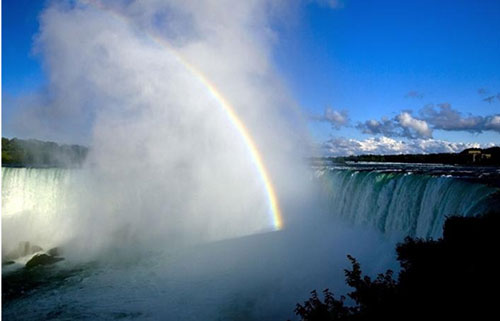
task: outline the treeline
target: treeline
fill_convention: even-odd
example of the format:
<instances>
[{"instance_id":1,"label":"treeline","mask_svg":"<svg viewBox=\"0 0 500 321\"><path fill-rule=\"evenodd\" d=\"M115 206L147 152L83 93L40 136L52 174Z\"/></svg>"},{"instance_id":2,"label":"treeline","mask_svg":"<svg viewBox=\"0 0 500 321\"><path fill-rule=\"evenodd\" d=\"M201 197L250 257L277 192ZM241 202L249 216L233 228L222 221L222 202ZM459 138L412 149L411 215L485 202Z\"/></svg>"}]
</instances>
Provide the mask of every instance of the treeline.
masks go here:
<instances>
[{"instance_id":1,"label":"treeline","mask_svg":"<svg viewBox=\"0 0 500 321\"><path fill-rule=\"evenodd\" d=\"M2 138L2 166L17 167L76 167L81 166L86 157L88 152L88 148L80 145L60 145L54 142L46 142L34 139L25 140L16 138L10 139L6 138Z\"/></svg>"},{"instance_id":2,"label":"treeline","mask_svg":"<svg viewBox=\"0 0 500 321\"><path fill-rule=\"evenodd\" d=\"M500 288L500 262L499 258L500 248L500 213L492 213L481 217L451 217L445 222L443 236L440 240L427 240L407 238L404 243L398 244L396 252L401 268L398 278L394 278L393 272L389 270L373 279L363 275L360 264L353 257L349 256L352 266L352 270L345 270L346 282L354 290L347 295L352 300L352 304L347 304L344 296L337 298L327 288L321 296L313 290L311 298L296 307L295 312L303 321L362 320L491 320L498 314L498 300Z\"/></svg>"},{"instance_id":3,"label":"treeline","mask_svg":"<svg viewBox=\"0 0 500 321\"><path fill-rule=\"evenodd\" d=\"M312 160L328 160L336 163L353 162L389 162L412 163L432 163L456 165L473 165L496 166L500 166L500 147L490 147L492 148L482 149L477 148L467 149L459 153L446 153L424 154L412 154L390 155L376 155L370 154L366 155L339 157L330 157Z\"/></svg>"}]
</instances>

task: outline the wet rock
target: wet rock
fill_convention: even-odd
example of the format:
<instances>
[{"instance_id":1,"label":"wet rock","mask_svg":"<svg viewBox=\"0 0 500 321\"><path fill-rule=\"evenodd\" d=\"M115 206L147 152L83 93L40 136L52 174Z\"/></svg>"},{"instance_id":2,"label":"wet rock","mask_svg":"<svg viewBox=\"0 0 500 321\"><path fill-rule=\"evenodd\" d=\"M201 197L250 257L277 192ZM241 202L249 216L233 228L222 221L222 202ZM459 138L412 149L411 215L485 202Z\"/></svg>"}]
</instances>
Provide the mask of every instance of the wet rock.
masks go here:
<instances>
[{"instance_id":1,"label":"wet rock","mask_svg":"<svg viewBox=\"0 0 500 321\"><path fill-rule=\"evenodd\" d=\"M54 247L47 251L47 254L51 256L58 257L56 256L60 256L62 255L62 251L61 248L57 247Z\"/></svg>"},{"instance_id":2,"label":"wet rock","mask_svg":"<svg viewBox=\"0 0 500 321\"><path fill-rule=\"evenodd\" d=\"M3 261L2 266L6 266L10 265L15 264L15 261L10 260L5 262L4 263Z\"/></svg>"},{"instance_id":3,"label":"wet rock","mask_svg":"<svg viewBox=\"0 0 500 321\"><path fill-rule=\"evenodd\" d=\"M35 254L26 264L26 268L33 268L37 266L40 266L53 264L62 260L64 260L64 258L52 256L47 254Z\"/></svg>"}]
</instances>

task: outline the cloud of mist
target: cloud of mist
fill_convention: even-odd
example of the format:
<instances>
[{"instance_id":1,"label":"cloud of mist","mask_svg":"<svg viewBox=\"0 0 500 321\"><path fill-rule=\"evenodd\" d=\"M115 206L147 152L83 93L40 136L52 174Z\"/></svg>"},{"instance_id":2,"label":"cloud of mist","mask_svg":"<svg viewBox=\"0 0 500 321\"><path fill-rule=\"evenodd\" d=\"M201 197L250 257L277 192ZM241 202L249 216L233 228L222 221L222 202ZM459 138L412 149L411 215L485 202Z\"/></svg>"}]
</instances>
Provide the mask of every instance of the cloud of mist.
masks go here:
<instances>
[{"instance_id":1,"label":"cloud of mist","mask_svg":"<svg viewBox=\"0 0 500 321\"><path fill-rule=\"evenodd\" d=\"M287 4L267 1L244 1L236 5L231 1L151 1L111 1L100 4L93 1L53 2L40 16L40 30L35 43L36 50L42 56L49 81L46 89L25 98L17 118L19 129L40 138L86 142L90 150L82 179L73 192L78 195L78 210L64 214L59 223L78 247L97 251L114 243L133 244L162 242L173 246L232 237L273 230L266 190L248 147L222 107L202 82L179 61L179 55L205 76L233 107L255 141L277 193L287 224L296 219L296 213L307 204L309 175L301 159L310 154L305 124L274 69L271 56L275 36L270 21Z\"/></svg>"},{"instance_id":2,"label":"cloud of mist","mask_svg":"<svg viewBox=\"0 0 500 321\"><path fill-rule=\"evenodd\" d=\"M352 229L330 218L327 202L315 194L314 179L302 157L311 155L305 123L274 70L271 55L275 36L270 21L288 3L271 1L124 1L106 1L107 10L95 5L93 1L55 2L43 12L36 47L44 59L49 81L47 89L34 95L19 114L23 124L35 134L50 136L53 140L77 139L88 143L90 150L86 165L72 176L68 190L71 206L45 223L40 240L57 232L57 240L65 244L65 261L126 255L137 265L130 268L119 265L107 270L103 268L74 287L66 287L61 300L78 301L79 307L87 313L121 312L135 309L161 319L173 315L172 319L220 319L221 304L253 302L249 309L257 320L292 317L294 303L307 297L311 288L344 287L342 268L346 267L345 254L350 253L361 259L371 273L393 260L392 246L383 236L363 227ZM276 190L284 217L285 231L237 239L242 236L271 230L268 201L261 179L246 145L222 108L201 82L181 64L172 49L203 73L233 106L255 140ZM325 116L342 122L347 121L347 114L333 112ZM138 258L137 251L163 255ZM170 49L154 40L152 34L168 42ZM237 238L217 243L198 245L204 241ZM49 307L59 300L50 300L42 309ZM40 307L33 295L31 307ZM235 317L251 315L245 309ZM169 255L170 248L183 250ZM201 247L184 247L194 243ZM333 6L339 1L326 1Z\"/></svg>"}]
</instances>

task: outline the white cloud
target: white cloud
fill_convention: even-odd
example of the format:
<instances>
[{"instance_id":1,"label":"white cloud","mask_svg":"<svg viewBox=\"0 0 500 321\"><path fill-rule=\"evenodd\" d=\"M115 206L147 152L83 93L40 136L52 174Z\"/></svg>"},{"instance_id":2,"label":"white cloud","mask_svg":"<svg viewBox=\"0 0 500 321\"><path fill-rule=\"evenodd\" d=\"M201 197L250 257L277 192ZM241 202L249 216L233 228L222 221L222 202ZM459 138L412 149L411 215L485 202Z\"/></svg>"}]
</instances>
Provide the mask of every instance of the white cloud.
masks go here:
<instances>
[{"instance_id":1,"label":"white cloud","mask_svg":"<svg viewBox=\"0 0 500 321\"><path fill-rule=\"evenodd\" d=\"M414 118L409 112L403 112L397 116L396 119L399 124L404 130L407 133L403 136L411 137L432 138L432 131L429 127L426 121Z\"/></svg>"},{"instance_id":2,"label":"white cloud","mask_svg":"<svg viewBox=\"0 0 500 321\"><path fill-rule=\"evenodd\" d=\"M414 117L408 112L404 111L392 119L384 118L380 121L374 120L370 120L357 124L356 128L360 130L365 134L380 135L390 137L422 138L432 138L432 130L429 126L426 121Z\"/></svg>"},{"instance_id":3,"label":"white cloud","mask_svg":"<svg viewBox=\"0 0 500 321\"><path fill-rule=\"evenodd\" d=\"M481 133L484 131L491 131L500 132L500 126L498 122L500 115L496 114L484 116L472 115L464 115L460 112L454 109L448 103L438 104L437 108L433 105L427 105L419 111L419 117L415 117L410 111L402 111L395 117L391 119L383 118L379 121L374 119L363 122L359 122L355 127L364 134L379 135L390 137L397 137L427 139L433 138L433 130L456 131L464 131L472 133Z\"/></svg>"},{"instance_id":4,"label":"white cloud","mask_svg":"<svg viewBox=\"0 0 500 321\"><path fill-rule=\"evenodd\" d=\"M499 132L500 132L500 115L497 115L488 117L487 118L485 122L485 128Z\"/></svg>"},{"instance_id":5,"label":"white cloud","mask_svg":"<svg viewBox=\"0 0 500 321\"><path fill-rule=\"evenodd\" d=\"M337 130L349 124L349 118L347 110L337 110L330 108L326 108L323 115L319 116L310 116L311 120L317 121L326 122L330 123L332 127L333 128Z\"/></svg>"},{"instance_id":6,"label":"white cloud","mask_svg":"<svg viewBox=\"0 0 500 321\"><path fill-rule=\"evenodd\" d=\"M363 123L358 123L355 127L360 130L365 134L378 135L388 136L390 137L398 135L396 131L396 127L394 121L383 117L381 121L374 120L374 119L366 121Z\"/></svg>"},{"instance_id":7,"label":"white cloud","mask_svg":"<svg viewBox=\"0 0 500 321\"><path fill-rule=\"evenodd\" d=\"M339 111L328 108L325 112L325 119L329 121L333 124L332 125L340 127L346 125L348 121L348 116L347 111L343 110L344 111Z\"/></svg>"},{"instance_id":8,"label":"white cloud","mask_svg":"<svg viewBox=\"0 0 500 321\"><path fill-rule=\"evenodd\" d=\"M467 148L476 147L489 147L494 146L494 144L462 143L431 139L420 139L398 140L388 137L383 136L379 137L372 137L362 140L353 139L341 137L334 137L323 144L323 148L326 154L334 156L360 155L363 154L412 154L445 153L452 153L459 152Z\"/></svg>"},{"instance_id":9,"label":"white cloud","mask_svg":"<svg viewBox=\"0 0 500 321\"><path fill-rule=\"evenodd\" d=\"M422 119L428 122L433 128L448 131L465 131L473 133L479 133L490 130L500 132L500 127L495 125L495 121L500 115L476 116L470 114L465 116L460 112L452 108L449 103L443 103L438 105L436 110L435 105L429 105L423 108L420 112Z\"/></svg>"}]
</instances>

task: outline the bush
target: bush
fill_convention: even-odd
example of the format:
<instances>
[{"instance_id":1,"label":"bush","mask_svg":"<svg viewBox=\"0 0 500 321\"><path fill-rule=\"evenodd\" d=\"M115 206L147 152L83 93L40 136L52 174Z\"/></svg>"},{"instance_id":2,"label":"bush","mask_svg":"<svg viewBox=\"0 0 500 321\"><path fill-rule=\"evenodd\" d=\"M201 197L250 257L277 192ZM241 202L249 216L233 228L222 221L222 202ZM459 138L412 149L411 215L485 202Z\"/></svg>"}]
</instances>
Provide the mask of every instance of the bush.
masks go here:
<instances>
[{"instance_id":1,"label":"bush","mask_svg":"<svg viewBox=\"0 0 500 321\"><path fill-rule=\"evenodd\" d=\"M500 214L493 213L475 218L451 217L445 222L442 240L427 240L407 238L403 243L397 245L396 251L402 268L397 281L393 277L393 272L389 270L384 274L379 274L375 280L363 275L359 264L353 257L347 256L352 265L352 270L345 270L346 282L354 290L347 295L356 303L352 306L345 306L343 295L338 300L327 288L324 292L324 300L319 299L316 291L312 292L311 298L296 307L295 312L303 321L331 320L409 320L467 318L473 320L489 319L498 313L496 307L499 285L498 271L500 267L499 252L500 237L498 233L500 226Z\"/></svg>"}]
</instances>

